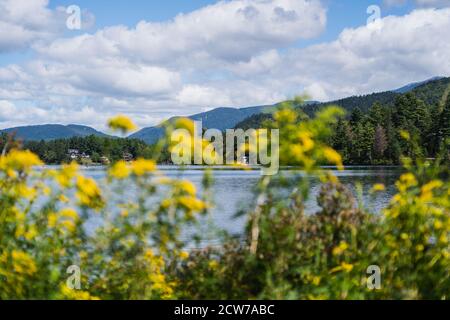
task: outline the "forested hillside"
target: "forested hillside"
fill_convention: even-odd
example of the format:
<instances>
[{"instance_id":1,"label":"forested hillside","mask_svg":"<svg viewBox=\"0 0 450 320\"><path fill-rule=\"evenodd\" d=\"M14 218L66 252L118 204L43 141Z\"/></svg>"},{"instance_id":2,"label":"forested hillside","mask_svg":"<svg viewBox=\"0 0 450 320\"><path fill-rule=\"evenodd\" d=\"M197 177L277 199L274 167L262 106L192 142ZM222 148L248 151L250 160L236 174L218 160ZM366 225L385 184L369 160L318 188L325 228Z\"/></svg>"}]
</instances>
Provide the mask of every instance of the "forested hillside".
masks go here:
<instances>
[{"instance_id":1,"label":"forested hillside","mask_svg":"<svg viewBox=\"0 0 450 320\"><path fill-rule=\"evenodd\" d=\"M390 92L379 93L363 96L356 96L327 103L299 106L309 117L317 111L327 105L338 105L347 111L346 117L340 119L336 125L333 136L329 142L333 147L341 153L346 164L398 164L400 155L411 155L416 152L427 157L435 157L443 145L444 140L450 137L450 99L449 94L450 78L443 78L424 84L405 94ZM271 121L271 115L259 114L250 117L235 127L245 129L263 127L265 122ZM400 136L402 131L408 131L417 146L416 150L411 150Z\"/></svg>"},{"instance_id":2,"label":"forested hillside","mask_svg":"<svg viewBox=\"0 0 450 320\"><path fill-rule=\"evenodd\" d=\"M133 158L143 157L150 158L152 154L152 147L140 140L136 139L128 139L101 137L92 135L85 137L74 137L66 139L59 139L48 141L24 141L22 147L31 151L38 155L46 164L56 164L67 163L74 160L70 158L69 150L76 150L80 155L85 154L91 163L102 163L101 158L105 157L112 162L122 159L128 154ZM0 137L0 150L2 150L8 138L4 132Z\"/></svg>"}]
</instances>

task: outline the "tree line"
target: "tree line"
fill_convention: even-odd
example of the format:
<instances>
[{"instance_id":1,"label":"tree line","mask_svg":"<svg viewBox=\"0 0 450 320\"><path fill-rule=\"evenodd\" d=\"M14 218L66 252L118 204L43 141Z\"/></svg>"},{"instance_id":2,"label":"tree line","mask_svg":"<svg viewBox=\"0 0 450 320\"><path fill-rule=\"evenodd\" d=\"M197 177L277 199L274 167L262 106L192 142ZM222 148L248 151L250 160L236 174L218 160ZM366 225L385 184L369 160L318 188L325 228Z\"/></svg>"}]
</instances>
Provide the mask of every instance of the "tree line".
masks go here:
<instances>
[{"instance_id":1,"label":"tree line","mask_svg":"<svg viewBox=\"0 0 450 320\"><path fill-rule=\"evenodd\" d=\"M335 149L341 153L346 164L398 164L401 155L410 156L417 156L433 158L444 148L446 139L450 138L450 97L443 103L429 105L412 93L396 97L393 105L383 105L377 102L365 113L358 108L354 109L348 117L339 119L335 126L334 133L329 142ZM413 141L415 146L414 150L405 140L405 131Z\"/></svg>"},{"instance_id":2,"label":"tree line","mask_svg":"<svg viewBox=\"0 0 450 320\"><path fill-rule=\"evenodd\" d=\"M88 155L91 161L95 163L102 163L102 157L106 157L109 161L114 162L123 159L125 154L129 154L135 159L140 157L147 158L151 158L153 151L153 147L138 139L114 138L91 135L86 137L75 137L64 139L59 139L47 141L24 141L20 143L22 149L29 150L36 154L47 164L56 164L67 163L74 160L70 158L69 150L72 149L79 151L79 154L84 154ZM0 148L2 151L9 138L5 133L0 138ZM10 147L14 144L18 145L18 141L10 143Z\"/></svg>"}]
</instances>

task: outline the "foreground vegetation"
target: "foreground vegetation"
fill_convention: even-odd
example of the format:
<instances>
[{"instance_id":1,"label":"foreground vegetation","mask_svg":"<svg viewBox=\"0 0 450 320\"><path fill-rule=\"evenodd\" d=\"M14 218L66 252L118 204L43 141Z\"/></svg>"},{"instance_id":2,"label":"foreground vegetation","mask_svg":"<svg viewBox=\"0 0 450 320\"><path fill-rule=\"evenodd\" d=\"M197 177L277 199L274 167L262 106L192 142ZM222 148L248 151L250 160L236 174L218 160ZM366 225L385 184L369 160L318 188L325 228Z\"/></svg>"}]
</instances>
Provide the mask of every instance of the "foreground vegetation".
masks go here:
<instances>
[{"instance_id":1,"label":"foreground vegetation","mask_svg":"<svg viewBox=\"0 0 450 320\"><path fill-rule=\"evenodd\" d=\"M409 149L411 157L403 158L405 172L396 183L397 193L382 215L375 215L358 206L351 192L328 172L319 169L319 164L326 162L342 168L342 156L327 144L342 113L337 107L320 111L312 120L286 106L275 112L273 126L280 128L281 162L298 165L308 174L319 174L323 184L318 200L321 210L314 215L305 215L304 205L309 189L307 179L287 180L280 176L276 178L262 177L254 197L254 209L246 213L248 219L245 234L238 238L224 235L221 247L187 250L180 231L206 217L213 204L210 200L211 175L206 171L201 194L190 181L166 178L158 171L154 160L139 159L130 164L119 161L108 168L108 193L93 180L82 175L74 163L57 170L36 171L32 168L42 162L33 152L10 148L0 159L0 299L255 299L450 299L450 199L449 166L446 141L442 141L435 160L423 160L415 132L399 131L398 135ZM375 265L381 269L381 286L376 290L367 287L368 267ZM67 271L70 266L79 266L81 280L78 284ZM131 124L121 119L109 122L113 128L126 130ZM124 190L135 187L138 193L135 198L121 196ZM198 240L205 231L200 223L194 236ZM383 191L384 185L374 185L372 192Z\"/></svg>"}]
</instances>

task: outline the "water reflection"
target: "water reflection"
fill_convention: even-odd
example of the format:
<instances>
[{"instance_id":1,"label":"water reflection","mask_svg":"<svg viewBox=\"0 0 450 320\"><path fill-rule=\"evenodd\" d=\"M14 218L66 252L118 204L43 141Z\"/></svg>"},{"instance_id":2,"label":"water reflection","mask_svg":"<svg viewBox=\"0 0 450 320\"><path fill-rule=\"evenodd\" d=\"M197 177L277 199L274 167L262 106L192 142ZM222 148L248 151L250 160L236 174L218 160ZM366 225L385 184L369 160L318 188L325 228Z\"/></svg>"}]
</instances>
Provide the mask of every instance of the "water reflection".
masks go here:
<instances>
[{"instance_id":1,"label":"water reflection","mask_svg":"<svg viewBox=\"0 0 450 320\"><path fill-rule=\"evenodd\" d=\"M234 218L235 214L241 210L247 210L253 207L254 199L253 191L260 177L260 170L247 171L213 169L214 182L212 190L215 205L210 214L215 225L232 233L237 234L242 232L246 217ZM395 191L394 184L400 174L400 169L393 167L349 167L344 171L331 170L334 174L339 177L340 181L351 189L357 195L357 186L361 185L362 195L361 200L365 207L371 211L377 213L387 206ZM197 186L198 190L202 189L201 184L203 173L200 167L177 170L173 167L161 167L162 172L167 176L172 178L187 179L191 181ZM317 178L309 177L310 191L310 197L305 205L306 212L311 214L319 210L316 199L320 189L320 182ZM106 173L102 168L84 169L84 174L98 180L101 185ZM386 185L386 190L370 196L369 191L375 183L382 183ZM303 173L293 170L283 171L282 173L296 180ZM127 192L127 199L132 199L137 190L130 188ZM158 197L151 201L157 201Z\"/></svg>"}]
</instances>

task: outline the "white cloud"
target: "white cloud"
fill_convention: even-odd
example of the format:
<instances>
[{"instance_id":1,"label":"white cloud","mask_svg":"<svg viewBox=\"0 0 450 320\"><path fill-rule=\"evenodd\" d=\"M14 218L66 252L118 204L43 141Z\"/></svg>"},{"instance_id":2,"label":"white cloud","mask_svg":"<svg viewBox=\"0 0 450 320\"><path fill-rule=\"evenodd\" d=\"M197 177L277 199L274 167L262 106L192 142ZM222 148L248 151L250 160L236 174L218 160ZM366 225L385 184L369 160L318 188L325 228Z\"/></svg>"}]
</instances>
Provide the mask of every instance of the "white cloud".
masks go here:
<instances>
[{"instance_id":1,"label":"white cloud","mask_svg":"<svg viewBox=\"0 0 450 320\"><path fill-rule=\"evenodd\" d=\"M114 26L89 34L55 40L50 43L34 43L38 56L27 63L0 68L1 128L20 123L80 123L101 128L109 116L118 113L125 113L131 116L142 126L152 125L172 116L194 114L208 108L223 106L248 106L274 103L305 91L315 100L325 100L395 88L407 83L439 75L450 75L450 46L445 33L450 27L450 9L418 9L404 16L385 16L379 30L364 26L343 30L336 40L303 48L290 48L299 40L317 35L324 29L326 11L319 1L289 0L236 0L218 3L175 18L164 23L141 22L134 28Z\"/></svg>"},{"instance_id":2,"label":"white cloud","mask_svg":"<svg viewBox=\"0 0 450 320\"><path fill-rule=\"evenodd\" d=\"M286 46L298 40L315 37L323 31L326 23L326 10L318 0L236 0L232 1L222 1L187 14L180 14L171 21L160 23L141 21L133 30L121 25L103 29L92 35L84 35L74 38L57 40L49 46L43 46L38 49L40 53L54 59L77 61L91 55L113 57L124 56L148 63L171 64L188 59L199 59L212 58L229 61L237 61L248 60L256 53L268 50L275 47Z\"/></svg>"},{"instance_id":3,"label":"white cloud","mask_svg":"<svg viewBox=\"0 0 450 320\"><path fill-rule=\"evenodd\" d=\"M417 6L422 7L429 7L438 8L450 6L450 0L415 0L411 2L414 2ZM411 1L405 0L384 0L384 3L389 6L401 6L406 4Z\"/></svg>"},{"instance_id":4,"label":"white cloud","mask_svg":"<svg viewBox=\"0 0 450 320\"><path fill-rule=\"evenodd\" d=\"M267 71L263 77L255 77L250 80L261 84L265 83L266 88L272 92L297 93L303 90L310 95L312 99L325 100L340 98L356 94L362 94L392 89L410 82L421 80L440 75L450 75L450 45L445 34L446 30L450 30L450 9L420 9L403 16L389 16L382 20L381 29L377 30L366 26L344 30L335 41L315 45L300 49L292 49L281 55L280 60Z\"/></svg>"},{"instance_id":5,"label":"white cloud","mask_svg":"<svg viewBox=\"0 0 450 320\"><path fill-rule=\"evenodd\" d=\"M181 90L177 96L177 100L178 100L180 104L190 106L203 106L214 107L231 105L231 101L225 93L220 91L216 89L203 86L195 85L187 85Z\"/></svg>"}]
</instances>

